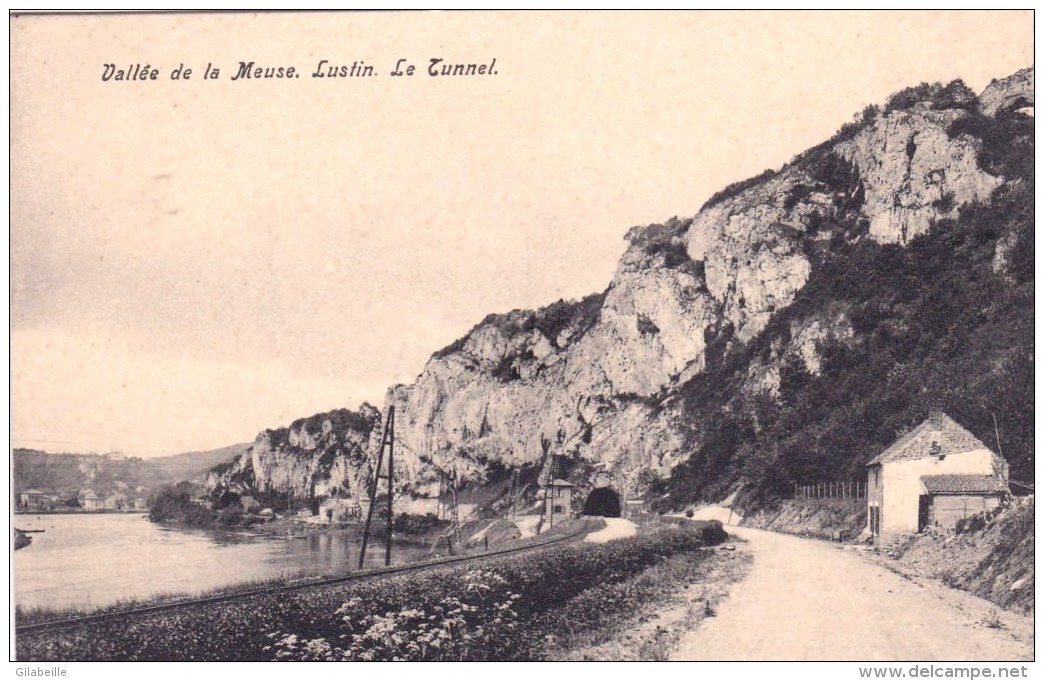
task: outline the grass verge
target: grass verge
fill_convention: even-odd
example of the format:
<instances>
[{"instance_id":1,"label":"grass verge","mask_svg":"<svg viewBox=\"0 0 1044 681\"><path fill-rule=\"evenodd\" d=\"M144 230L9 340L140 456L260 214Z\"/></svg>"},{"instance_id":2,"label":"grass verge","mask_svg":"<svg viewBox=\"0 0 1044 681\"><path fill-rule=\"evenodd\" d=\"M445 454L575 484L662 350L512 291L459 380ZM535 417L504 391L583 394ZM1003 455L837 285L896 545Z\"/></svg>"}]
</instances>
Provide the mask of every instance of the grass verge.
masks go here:
<instances>
[{"instance_id":1,"label":"grass verge","mask_svg":"<svg viewBox=\"0 0 1044 681\"><path fill-rule=\"evenodd\" d=\"M620 595L619 599L629 606L621 612L605 612L595 621L580 627L570 627L545 651L544 659L570 661L652 661L667 660L683 635L697 627L705 618L716 616L716 609L734 583L746 576L750 569L751 557L749 553L726 550L721 547L694 554L678 555L637 575L633 580L615 586Z\"/></svg>"}]
</instances>

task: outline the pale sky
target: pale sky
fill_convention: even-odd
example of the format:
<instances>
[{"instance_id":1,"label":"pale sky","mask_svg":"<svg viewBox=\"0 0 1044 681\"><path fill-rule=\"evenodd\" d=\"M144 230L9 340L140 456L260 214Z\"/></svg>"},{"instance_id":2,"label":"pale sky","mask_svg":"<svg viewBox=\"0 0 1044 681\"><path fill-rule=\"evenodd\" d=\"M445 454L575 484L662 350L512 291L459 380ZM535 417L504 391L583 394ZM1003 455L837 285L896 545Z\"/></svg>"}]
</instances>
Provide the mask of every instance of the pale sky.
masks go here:
<instances>
[{"instance_id":1,"label":"pale sky","mask_svg":"<svg viewBox=\"0 0 1044 681\"><path fill-rule=\"evenodd\" d=\"M1033 63L1032 12L970 13L405 13L20 17L11 19L11 360L14 445L61 451L113 451L149 455L226 446L312 413L369 401L380 406L387 386L414 379L432 352L450 343L491 312L534 307L603 290L611 279L629 227L694 214L709 195L727 184L774 167L829 136L858 111L908 84L963 78L974 90ZM424 73L431 57L466 63L496 61L496 76L432 78ZM230 81L240 61L298 68L300 79ZM360 61L376 67L376 78L311 79L320 59L339 65ZM102 81L105 63L158 67L157 82ZM414 77L389 76L400 57L418 66ZM194 71L189 81L169 80L179 63ZM220 79L202 79L207 62L220 68Z\"/></svg>"}]
</instances>

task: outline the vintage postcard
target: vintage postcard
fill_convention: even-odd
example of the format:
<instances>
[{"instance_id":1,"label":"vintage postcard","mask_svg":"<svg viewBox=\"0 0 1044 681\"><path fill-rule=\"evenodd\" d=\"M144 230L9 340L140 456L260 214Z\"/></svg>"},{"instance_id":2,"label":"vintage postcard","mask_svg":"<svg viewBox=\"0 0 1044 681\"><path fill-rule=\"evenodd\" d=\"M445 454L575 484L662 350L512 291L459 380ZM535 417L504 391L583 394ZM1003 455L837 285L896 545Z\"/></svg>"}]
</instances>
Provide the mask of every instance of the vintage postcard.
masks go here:
<instances>
[{"instance_id":1,"label":"vintage postcard","mask_svg":"<svg viewBox=\"0 0 1044 681\"><path fill-rule=\"evenodd\" d=\"M520 661L843 662L859 676L1025 676L1034 655L1034 15L1032 11L376 12L10 13L11 658L21 676L64 676L75 661Z\"/></svg>"}]
</instances>

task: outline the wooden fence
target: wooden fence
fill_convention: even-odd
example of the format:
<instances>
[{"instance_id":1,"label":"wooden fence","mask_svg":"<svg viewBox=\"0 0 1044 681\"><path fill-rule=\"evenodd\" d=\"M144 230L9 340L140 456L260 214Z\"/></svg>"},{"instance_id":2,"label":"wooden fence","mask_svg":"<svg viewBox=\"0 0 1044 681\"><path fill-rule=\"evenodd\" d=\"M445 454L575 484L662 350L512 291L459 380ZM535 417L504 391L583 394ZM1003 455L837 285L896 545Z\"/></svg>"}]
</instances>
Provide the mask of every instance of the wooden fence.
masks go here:
<instances>
[{"instance_id":1,"label":"wooden fence","mask_svg":"<svg viewBox=\"0 0 1044 681\"><path fill-rule=\"evenodd\" d=\"M799 499L865 499L867 495L867 482L824 482L807 485L794 484L794 498Z\"/></svg>"}]
</instances>

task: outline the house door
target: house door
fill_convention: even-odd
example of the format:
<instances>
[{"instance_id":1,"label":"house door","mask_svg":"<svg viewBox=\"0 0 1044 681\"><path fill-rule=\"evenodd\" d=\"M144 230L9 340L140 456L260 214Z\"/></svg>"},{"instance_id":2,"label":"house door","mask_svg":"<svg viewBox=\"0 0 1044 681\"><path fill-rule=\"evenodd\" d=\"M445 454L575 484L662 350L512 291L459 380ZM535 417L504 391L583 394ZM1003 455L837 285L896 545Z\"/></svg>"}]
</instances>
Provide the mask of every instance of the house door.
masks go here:
<instances>
[{"instance_id":1,"label":"house door","mask_svg":"<svg viewBox=\"0 0 1044 681\"><path fill-rule=\"evenodd\" d=\"M920 495L919 498L918 521L918 532L922 532L927 527L929 523L930 497L927 495Z\"/></svg>"}]
</instances>

